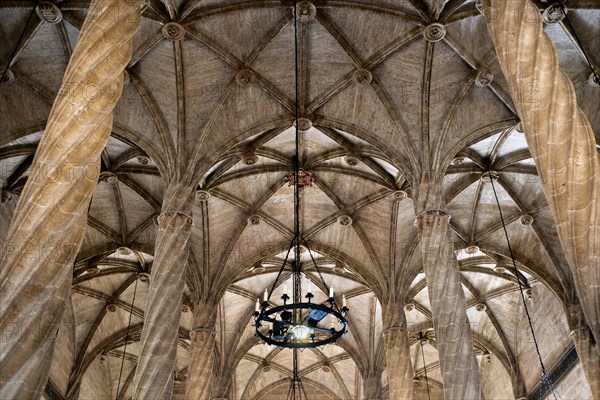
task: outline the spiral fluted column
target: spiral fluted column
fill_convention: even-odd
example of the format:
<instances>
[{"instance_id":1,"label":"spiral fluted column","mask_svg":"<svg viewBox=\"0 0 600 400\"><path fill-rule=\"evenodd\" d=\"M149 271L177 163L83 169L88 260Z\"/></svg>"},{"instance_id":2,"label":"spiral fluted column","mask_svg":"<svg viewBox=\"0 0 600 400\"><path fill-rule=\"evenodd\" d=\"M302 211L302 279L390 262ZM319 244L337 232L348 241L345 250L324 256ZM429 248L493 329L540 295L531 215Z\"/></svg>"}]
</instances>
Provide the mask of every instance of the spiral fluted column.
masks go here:
<instances>
[{"instance_id":1,"label":"spiral fluted column","mask_svg":"<svg viewBox=\"0 0 600 400\"><path fill-rule=\"evenodd\" d=\"M185 398L189 400L212 400L212 394L214 362L215 340L215 333L213 329L205 327L194 328L190 334L191 338L190 360L189 364Z\"/></svg>"},{"instance_id":2,"label":"spiral fluted column","mask_svg":"<svg viewBox=\"0 0 600 400\"><path fill-rule=\"evenodd\" d=\"M494 43L500 64L509 84L511 94L524 127L526 139L537 168L543 188L555 221L558 235L569 264L584 314L596 342L600 341L600 228L600 169L594 134L589 122L578 106L573 85L564 71L560 68L556 50L550 38L545 34L541 16L536 6L530 0L485 0L483 4L485 18Z\"/></svg>"},{"instance_id":3,"label":"spiral fluted column","mask_svg":"<svg viewBox=\"0 0 600 400\"><path fill-rule=\"evenodd\" d=\"M172 380L176 357L183 291L185 286L185 270L187 266L189 247L189 239L193 223L191 215L194 197L193 192L188 186L178 183L174 180L167 189L161 214L158 218L159 223L155 249L155 258L153 263L149 290L140 345L140 353L133 386L133 399L170 399L172 395Z\"/></svg>"},{"instance_id":4,"label":"spiral fluted column","mask_svg":"<svg viewBox=\"0 0 600 400\"><path fill-rule=\"evenodd\" d=\"M382 385L381 384L381 377L382 371L374 369L370 369L363 374L363 392L365 400L381 400Z\"/></svg>"},{"instance_id":5,"label":"spiral fluted column","mask_svg":"<svg viewBox=\"0 0 600 400\"><path fill-rule=\"evenodd\" d=\"M445 212L437 210L421 212L418 217L418 224L423 265L427 281L440 364L444 387L444 396L446 400L481 399L480 379L479 366L474 352L472 334L466 311L464 295L460 280L460 273L454 253L448 216Z\"/></svg>"},{"instance_id":6,"label":"spiral fluted column","mask_svg":"<svg viewBox=\"0 0 600 400\"><path fill-rule=\"evenodd\" d=\"M84 236L88 207L99 176L100 156L108 140L112 127L113 109L121 94L123 83L123 71L132 55L132 38L139 24L141 0L96 0L91 5L47 122L46 128L38 146L28 179L19 200L1 255L0 280L0 399L38 399L48 377L48 366L52 359L54 343L66 300L69 296L72 277L72 266Z\"/></svg>"},{"instance_id":7,"label":"spiral fluted column","mask_svg":"<svg viewBox=\"0 0 600 400\"><path fill-rule=\"evenodd\" d=\"M400 400L413 400L413 374L408 337L408 332L405 313L404 315L404 305L400 301L393 304L387 304L383 310L384 330L384 340L386 352L386 368L389 386L389 398Z\"/></svg>"},{"instance_id":8,"label":"spiral fluted column","mask_svg":"<svg viewBox=\"0 0 600 400\"><path fill-rule=\"evenodd\" d=\"M218 304L213 301L200 300L195 304L193 328L190 334L191 340L190 354L185 399L194 400L199 399L204 400L208 400L212 399L213 380L215 363L214 353L215 349L216 341L214 328L216 323L216 312Z\"/></svg>"},{"instance_id":9,"label":"spiral fluted column","mask_svg":"<svg viewBox=\"0 0 600 400\"><path fill-rule=\"evenodd\" d=\"M597 351L597 343L593 343L593 339L590 331L587 326L582 326L577 329L572 331L570 335L575 345L578 356L590 387L593 398L596 399L600 398L600 358Z\"/></svg>"}]
</instances>

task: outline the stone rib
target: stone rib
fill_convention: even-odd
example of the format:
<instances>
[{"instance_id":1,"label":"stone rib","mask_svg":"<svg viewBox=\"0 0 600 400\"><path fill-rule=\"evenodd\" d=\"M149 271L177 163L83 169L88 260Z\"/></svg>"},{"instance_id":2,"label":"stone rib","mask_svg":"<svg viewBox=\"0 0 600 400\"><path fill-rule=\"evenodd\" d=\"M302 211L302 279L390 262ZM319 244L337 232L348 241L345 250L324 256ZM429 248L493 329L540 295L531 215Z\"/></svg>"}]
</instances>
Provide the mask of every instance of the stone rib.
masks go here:
<instances>
[{"instance_id":1,"label":"stone rib","mask_svg":"<svg viewBox=\"0 0 600 400\"><path fill-rule=\"evenodd\" d=\"M39 398L48 376L48 368L52 358L55 338L66 300L69 296L72 277L72 266L84 236L88 207L99 176L99 159L112 129L112 112L121 94L123 83L123 71L132 54L132 38L139 24L141 0L104 0L93 2L81 31L79 40L66 71L61 88L56 98L31 168L31 173L19 200L2 252L0 272L0 329L2 336L0 343L0 398Z\"/></svg>"}]
</instances>

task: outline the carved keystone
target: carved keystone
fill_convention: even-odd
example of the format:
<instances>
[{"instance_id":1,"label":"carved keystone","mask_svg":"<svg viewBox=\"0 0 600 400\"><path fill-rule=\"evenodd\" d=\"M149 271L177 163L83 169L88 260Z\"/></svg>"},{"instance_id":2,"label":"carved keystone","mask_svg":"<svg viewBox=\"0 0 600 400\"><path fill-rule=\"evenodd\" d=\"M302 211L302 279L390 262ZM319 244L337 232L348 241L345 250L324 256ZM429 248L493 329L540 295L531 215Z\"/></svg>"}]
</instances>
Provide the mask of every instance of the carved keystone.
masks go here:
<instances>
[{"instance_id":1,"label":"carved keystone","mask_svg":"<svg viewBox=\"0 0 600 400\"><path fill-rule=\"evenodd\" d=\"M425 28L423 32L424 37L427 41L432 42L436 42L441 40L445 37L446 31L445 26L439 23L432 23Z\"/></svg>"},{"instance_id":2,"label":"carved keystone","mask_svg":"<svg viewBox=\"0 0 600 400\"><path fill-rule=\"evenodd\" d=\"M185 34L185 30L182 25L176 22L168 22L163 26L162 31L163 36L167 39L173 41L178 41L184 38Z\"/></svg>"}]
</instances>

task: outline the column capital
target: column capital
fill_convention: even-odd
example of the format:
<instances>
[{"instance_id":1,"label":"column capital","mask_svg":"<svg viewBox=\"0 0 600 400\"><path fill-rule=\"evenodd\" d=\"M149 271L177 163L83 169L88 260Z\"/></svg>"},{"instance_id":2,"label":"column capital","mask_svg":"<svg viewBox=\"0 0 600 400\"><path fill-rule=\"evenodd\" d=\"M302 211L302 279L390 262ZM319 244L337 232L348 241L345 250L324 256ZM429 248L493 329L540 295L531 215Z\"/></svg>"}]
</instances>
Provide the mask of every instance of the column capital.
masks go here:
<instances>
[{"instance_id":1,"label":"column capital","mask_svg":"<svg viewBox=\"0 0 600 400\"><path fill-rule=\"evenodd\" d=\"M384 331L382 333L384 336L388 334L391 334L399 332L407 332L408 334L408 330L406 327L400 326L394 326L384 329Z\"/></svg>"},{"instance_id":2,"label":"column capital","mask_svg":"<svg viewBox=\"0 0 600 400\"><path fill-rule=\"evenodd\" d=\"M202 342L207 340L211 337L216 335L216 332L212 329L208 327L195 327L197 328L193 328L190 332L190 338L192 342Z\"/></svg>"},{"instance_id":3,"label":"column capital","mask_svg":"<svg viewBox=\"0 0 600 400\"><path fill-rule=\"evenodd\" d=\"M423 211L417 215L414 222L414 226L418 228L419 226L419 221L420 221L426 218L433 217L447 217L449 223L451 219L451 217L445 210L439 209L428 209Z\"/></svg>"},{"instance_id":4,"label":"column capital","mask_svg":"<svg viewBox=\"0 0 600 400\"><path fill-rule=\"evenodd\" d=\"M160 228L165 228L166 226L170 226L174 228L181 228L186 225L193 225L193 219L191 215L182 211L165 211L160 214L157 218L157 222Z\"/></svg>"}]
</instances>

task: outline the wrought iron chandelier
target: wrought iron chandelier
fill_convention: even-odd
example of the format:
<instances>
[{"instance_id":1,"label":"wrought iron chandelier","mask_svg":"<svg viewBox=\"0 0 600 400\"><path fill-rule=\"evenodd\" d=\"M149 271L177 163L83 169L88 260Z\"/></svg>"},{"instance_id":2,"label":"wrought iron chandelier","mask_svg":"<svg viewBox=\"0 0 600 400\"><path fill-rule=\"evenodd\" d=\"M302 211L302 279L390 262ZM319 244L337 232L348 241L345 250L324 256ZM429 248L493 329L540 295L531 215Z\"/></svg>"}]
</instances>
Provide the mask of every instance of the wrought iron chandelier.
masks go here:
<instances>
[{"instance_id":1,"label":"wrought iron chandelier","mask_svg":"<svg viewBox=\"0 0 600 400\"><path fill-rule=\"evenodd\" d=\"M265 289L263 301L257 300L254 315L254 326L256 330L256 336L269 345L294 349L294 376L290 390L301 385L297 372L297 364L296 349L313 348L336 342L347 330L346 314L349 312L344 295L342 299L341 309L335 300L333 288L326 284L307 242L300 233L300 191L313 184L313 177L300 168L299 147L299 117L298 104L299 100L297 26L297 16L302 16L302 10L298 11L298 4L294 0L295 75L296 97L295 122L295 153L293 161L294 171L286 177L288 184L294 188L294 236L291 241L284 260L271 290ZM315 296L312 292L310 279L308 282L306 294L302 291L303 263L300 256L301 247L305 247L325 289L328 288L328 299L322 303L313 302ZM292 250L294 254L292 262L292 289L291 298L285 287L281 298L283 304L271 305L270 299L288 262Z\"/></svg>"}]
</instances>

